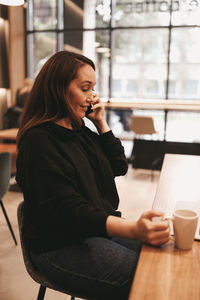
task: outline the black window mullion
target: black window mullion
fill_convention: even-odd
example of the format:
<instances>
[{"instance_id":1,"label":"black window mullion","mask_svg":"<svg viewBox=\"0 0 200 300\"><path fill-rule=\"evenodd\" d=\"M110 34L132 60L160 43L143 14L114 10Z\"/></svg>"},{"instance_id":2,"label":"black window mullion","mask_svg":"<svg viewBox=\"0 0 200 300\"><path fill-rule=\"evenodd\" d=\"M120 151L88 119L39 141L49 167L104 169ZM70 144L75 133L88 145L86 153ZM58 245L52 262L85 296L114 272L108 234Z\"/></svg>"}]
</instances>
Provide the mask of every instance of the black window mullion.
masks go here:
<instances>
[{"instance_id":1,"label":"black window mullion","mask_svg":"<svg viewBox=\"0 0 200 300\"><path fill-rule=\"evenodd\" d=\"M169 87L170 81L169 83L170 71L170 56L171 44L171 40L172 22L172 0L171 0L170 11L170 19L168 33L168 43L167 60L167 71L166 88L166 92L165 97L167 101L169 97ZM167 121L168 111L165 110L164 119L164 141L166 138L166 133Z\"/></svg>"}]
</instances>

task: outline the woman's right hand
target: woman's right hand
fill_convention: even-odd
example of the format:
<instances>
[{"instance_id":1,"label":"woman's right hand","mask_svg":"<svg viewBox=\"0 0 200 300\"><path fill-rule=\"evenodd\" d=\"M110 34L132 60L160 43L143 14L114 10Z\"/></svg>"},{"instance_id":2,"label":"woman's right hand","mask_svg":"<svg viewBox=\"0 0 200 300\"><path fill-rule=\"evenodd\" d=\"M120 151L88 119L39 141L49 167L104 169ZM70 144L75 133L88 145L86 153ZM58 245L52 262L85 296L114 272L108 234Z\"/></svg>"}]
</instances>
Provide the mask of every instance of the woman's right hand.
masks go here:
<instances>
[{"instance_id":1,"label":"woman's right hand","mask_svg":"<svg viewBox=\"0 0 200 300\"><path fill-rule=\"evenodd\" d=\"M163 217L164 213L156 210L150 210L143 213L139 219L140 220L134 221L125 219L113 216L112 215L108 216L106 223L106 230L108 235L112 237L119 237L138 240L142 242L156 246L161 245L169 241L170 235L169 221L163 221L161 218ZM156 217L161 219L159 220L155 221L152 219Z\"/></svg>"},{"instance_id":2,"label":"woman's right hand","mask_svg":"<svg viewBox=\"0 0 200 300\"><path fill-rule=\"evenodd\" d=\"M153 218L157 217L161 217L164 215L162 212L155 210L149 210L151 211L144 212L139 219L135 224L133 228L133 236L135 236L137 240L156 246L163 244L169 241L170 236L170 232L169 223L167 220L163 221L164 220L159 220L153 221Z\"/></svg>"}]
</instances>

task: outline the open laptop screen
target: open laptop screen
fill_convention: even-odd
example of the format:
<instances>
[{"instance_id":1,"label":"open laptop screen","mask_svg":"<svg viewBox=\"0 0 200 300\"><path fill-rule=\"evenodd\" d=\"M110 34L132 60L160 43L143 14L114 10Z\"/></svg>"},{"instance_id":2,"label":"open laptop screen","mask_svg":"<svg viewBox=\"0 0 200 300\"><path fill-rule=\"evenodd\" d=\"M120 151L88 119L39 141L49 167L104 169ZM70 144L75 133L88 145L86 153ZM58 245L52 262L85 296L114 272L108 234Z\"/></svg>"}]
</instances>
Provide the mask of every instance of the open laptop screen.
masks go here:
<instances>
[{"instance_id":1,"label":"open laptop screen","mask_svg":"<svg viewBox=\"0 0 200 300\"><path fill-rule=\"evenodd\" d=\"M179 209L189 209L194 210L200 215L200 156L193 155L171 154L165 154L163 165L161 171L160 177L153 204L153 209L158 209L164 212L168 216L172 216L174 210ZM195 238L200 240L199 228L200 222L197 227Z\"/></svg>"}]
</instances>

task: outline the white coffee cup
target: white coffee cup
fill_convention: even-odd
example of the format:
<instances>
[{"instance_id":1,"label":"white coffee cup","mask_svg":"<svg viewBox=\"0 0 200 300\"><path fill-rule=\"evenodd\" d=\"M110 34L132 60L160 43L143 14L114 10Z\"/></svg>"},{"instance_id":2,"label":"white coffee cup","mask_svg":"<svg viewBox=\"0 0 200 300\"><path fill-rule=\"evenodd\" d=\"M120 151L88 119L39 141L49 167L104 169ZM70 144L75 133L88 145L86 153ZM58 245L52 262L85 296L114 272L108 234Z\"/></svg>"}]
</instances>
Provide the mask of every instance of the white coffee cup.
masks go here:
<instances>
[{"instance_id":1,"label":"white coffee cup","mask_svg":"<svg viewBox=\"0 0 200 300\"><path fill-rule=\"evenodd\" d=\"M173 213L173 217L165 217L165 219L171 220L173 223L174 235L175 245L178 249L187 250L192 248L192 246L194 239L198 221L198 215L196 211L185 209L178 209Z\"/></svg>"}]
</instances>

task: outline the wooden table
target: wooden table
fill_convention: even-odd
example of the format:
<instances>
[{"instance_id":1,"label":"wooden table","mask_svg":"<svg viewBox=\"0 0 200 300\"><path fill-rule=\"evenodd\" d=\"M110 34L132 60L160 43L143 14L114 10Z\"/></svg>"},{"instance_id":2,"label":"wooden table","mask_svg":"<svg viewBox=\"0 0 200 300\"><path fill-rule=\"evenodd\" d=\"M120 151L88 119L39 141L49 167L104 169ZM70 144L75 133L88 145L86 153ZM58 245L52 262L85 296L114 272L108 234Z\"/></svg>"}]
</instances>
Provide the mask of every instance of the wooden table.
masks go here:
<instances>
[{"instance_id":1,"label":"wooden table","mask_svg":"<svg viewBox=\"0 0 200 300\"><path fill-rule=\"evenodd\" d=\"M11 140L16 141L17 134L18 132L18 128L12 128L10 129L0 130L0 139Z\"/></svg>"},{"instance_id":2,"label":"wooden table","mask_svg":"<svg viewBox=\"0 0 200 300\"><path fill-rule=\"evenodd\" d=\"M179 250L174 247L173 240L161 247L153 247L146 245L143 246L139 260L135 276L132 285L129 300L200 300L200 241L195 241L191 250ZM200 201L200 185L199 181L200 175L200 156L187 155L167 154L165 157L156 194L154 203L154 207L162 209L167 209L169 213L175 206L175 201L190 197L191 200Z\"/></svg>"},{"instance_id":3,"label":"wooden table","mask_svg":"<svg viewBox=\"0 0 200 300\"><path fill-rule=\"evenodd\" d=\"M139 261L132 287L129 300L196 300L200 300L200 247L199 242L194 242L192 250L185 251L176 249L173 242L170 242L162 248L158 248L145 245L142 250Z\"/></svg>"}]
</instances>

